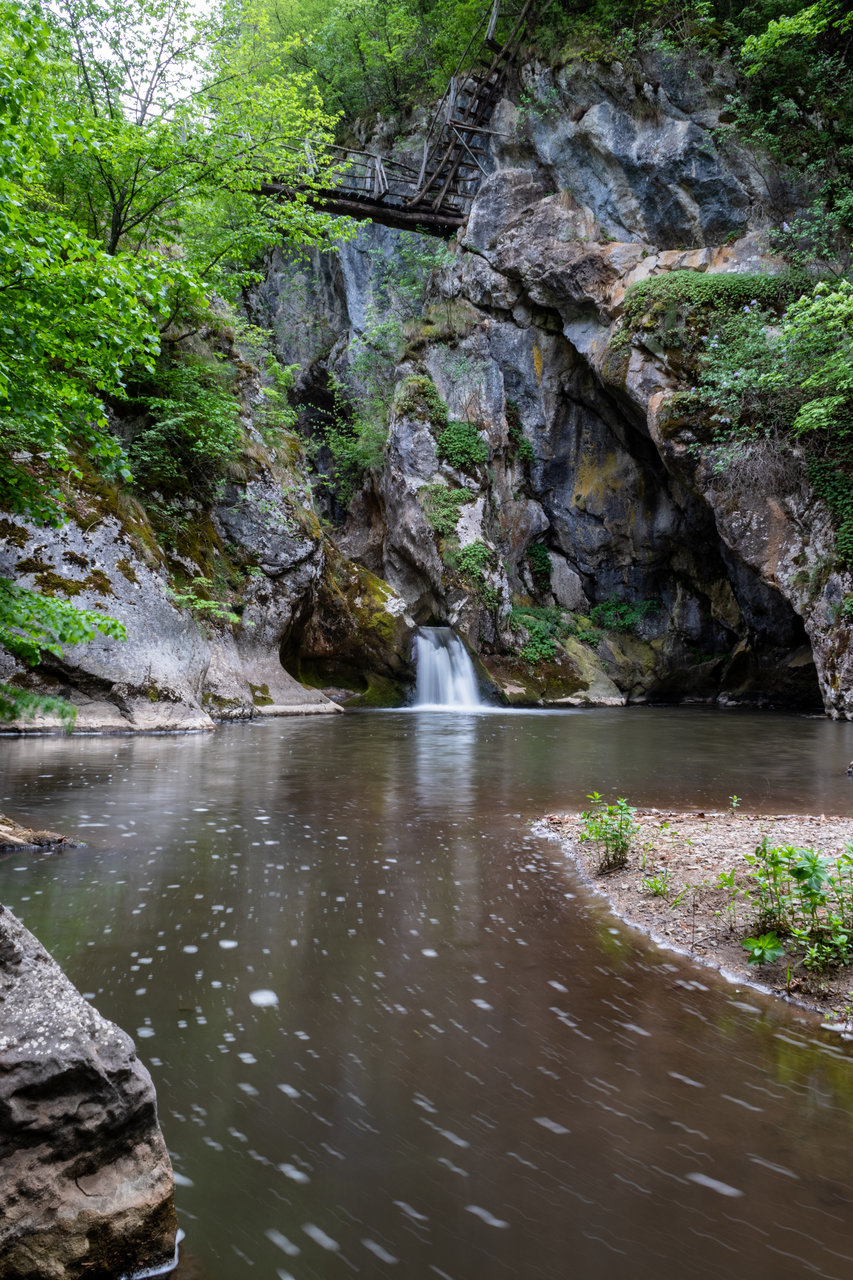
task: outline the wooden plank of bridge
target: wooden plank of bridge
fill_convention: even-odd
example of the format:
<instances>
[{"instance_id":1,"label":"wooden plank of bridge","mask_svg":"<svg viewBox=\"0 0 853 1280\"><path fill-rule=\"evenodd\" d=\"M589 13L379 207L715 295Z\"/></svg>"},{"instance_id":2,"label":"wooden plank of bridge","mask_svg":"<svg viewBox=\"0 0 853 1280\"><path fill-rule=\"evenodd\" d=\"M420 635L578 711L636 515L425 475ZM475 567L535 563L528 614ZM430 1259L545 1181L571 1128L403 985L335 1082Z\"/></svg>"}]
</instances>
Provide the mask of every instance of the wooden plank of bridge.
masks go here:
<instances>
[{"instance_id":1,"label":"wooden plank of bridge","mask_svg":"<svg viewBox=\"0 0 853 1280\"><path fill-rule=\"evenodd\" d=\"M302 189L303 196L314 206L330 213L378 221L388 226L419 228L428 233L447 236L463 225L466 209L475 194L471 189L487 173L481 161L487 152L488 124L526 31L543 5L546 9L551 0L522 0L521 6L503 12L512 21L508 36L496 38L501 0L492 0L433 116L427 135L419 172L401 162L372 153L330 148L341 153L348 171L335 188L320 190ZM264 183L261 193L291 198L297 191L283 183ZM478 38L492 56L478 65L472 51ZM309 141L305 142L305 160L309 179L317 169ZM476 64L461 72L471 54Z\"/></svg>"}]
</instances>

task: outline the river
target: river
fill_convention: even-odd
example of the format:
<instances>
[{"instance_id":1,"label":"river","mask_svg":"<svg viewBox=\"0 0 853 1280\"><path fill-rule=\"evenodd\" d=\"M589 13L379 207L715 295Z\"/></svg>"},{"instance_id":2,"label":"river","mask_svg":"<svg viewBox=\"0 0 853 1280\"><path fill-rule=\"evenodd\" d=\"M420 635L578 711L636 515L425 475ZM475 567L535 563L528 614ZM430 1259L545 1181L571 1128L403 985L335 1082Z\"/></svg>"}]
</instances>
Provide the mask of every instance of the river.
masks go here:
<instances>
[{"instance_id":1,"label":"river","mask_svg":"<svg viewBox=\"0 0 853 1280\"><path fill-rule=\"evenodd\" d=\"M363 713L227 725L211 736L5 739L1 808L20 820L75 833L86 846L50 855L14 854L0 861L0 898L22 917L102 1012L133 1034L157 1086L161 1122L176 1170L187 1274L210 1280L334 1280L354 1274L415 1280L644 1280L679 1273L730 1280L848 1277L853 1267L853 1064L850 1047L808 1015L656 949L614 920L561 863L559 848L528 825L542 813L578 806L593 788L643 804L724 807L735 792L746 810L850 813L853 783L843 772L853 753L853 726L815 719L704 710L634 708L555 713Z\"/></svg>"}]
</instances>

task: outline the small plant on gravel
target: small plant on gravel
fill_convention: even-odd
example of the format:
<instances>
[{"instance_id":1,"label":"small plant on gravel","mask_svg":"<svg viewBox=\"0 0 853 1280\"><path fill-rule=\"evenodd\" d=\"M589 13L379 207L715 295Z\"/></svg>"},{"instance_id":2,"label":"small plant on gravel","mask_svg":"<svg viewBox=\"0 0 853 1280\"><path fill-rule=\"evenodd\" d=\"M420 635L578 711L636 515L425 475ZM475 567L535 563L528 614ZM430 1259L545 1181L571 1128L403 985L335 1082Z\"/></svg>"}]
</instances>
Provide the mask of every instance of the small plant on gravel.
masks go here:
<instances>
[{"instance_id":1,"label":"small plant on gravel","mask_svg":"<svg viewBox=\"0 0 853 1280\"><path fill-rule=\"evenodd\" d=\"M757 908L755 923L793 941L802 952L802 966L808 970L821 971L850 962L853 949L853 845L847 844L845 852L833 865L816 850L769 846L765 836L753 855L747 855Z\"/></svg>"},{"instance_id":2,"label":"small plant on gravel","mask_svg":"<svg viewBox=\"0 0 853 1280\"><path fill-rule=\"evenodd\" d=\"M729 918L729 933L733 932L736 925L737 897L741 891L735 880L736 873L734 869L727 872L720 872L715 887L725 890L728 896L728 901L726 907L726 913ZM750 896L745 892L746 897Z\"/></svg>"},{"instance_id":3,"label":"small plant on gravel","mask_svg":"<svg viewBox=\"0 0 853 1280\"><path fill-rule=\"evenodd\" d=\"M729 808L732 814L735 814L741 803L741 798L735 794L729 796Z\"/></svg>"},{"instance_id":4,"label":"small plant on gravel","mask_svg":"<svg viewBox=\"0 0 853 1280\"><path fill-rule=\"evenodd\" d=\"M776 933L771 931L752 938L745 939L742 945L748 954L748 964L757 965L772 963L781 958L785 953L785 949Z\"/></svg>"},{"instance_id":5,"label":"small plant on gravel","mask_svg":"<svg viewBox=\"0 0 853 1280\"><path fill-rule=\"evenodd\" d=\"M640 829L636 821L636 810L623 798L618 798L615 803L608 804L597 791L586 796L592 805L591 809L581 813L580 842L592 842L598 846L599 854L598 873L602 874L623 867L626 863L629 850Z\"/></svg>"},{"instance_id":6,"label":"small plant on gravel","mask_svg":"<svg viewBox=\"0 0 853 1280\"><path fill-rule=\"evenodd\" d=\"M671 886L671 872L665 869L646 878L641 881L641 885L644 890L654 896L665 898L668 896Z\"/></svg>"}]
</instances>

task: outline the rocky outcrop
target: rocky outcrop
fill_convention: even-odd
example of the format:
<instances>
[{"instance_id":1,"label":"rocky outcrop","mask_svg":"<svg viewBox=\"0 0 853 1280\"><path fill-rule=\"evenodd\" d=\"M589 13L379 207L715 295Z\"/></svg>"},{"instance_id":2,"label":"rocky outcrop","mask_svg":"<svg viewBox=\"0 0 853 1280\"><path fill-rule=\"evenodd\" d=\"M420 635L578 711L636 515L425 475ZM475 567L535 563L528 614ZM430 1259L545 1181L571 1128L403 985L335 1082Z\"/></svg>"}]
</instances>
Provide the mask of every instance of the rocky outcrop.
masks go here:
<instances>
[{"instance_id":1,"label":"rocky outcrop","mask_svg":"<svg viewBox=\"0 0 853 1280\"><path fill-rule=\"evenodd\" d=\"M171 1165L158 1125L153 1085L128 1036L103 1018L81 997L44 949L12 914L0 906L0 1176L4 1192L0 1212L0 1278L9 1280L110 1280L161 1267L165 1270L175 1257L176 1228Z\"/></svg>"},{"instance_id":2,"label":"rocky outcrop","mask_svg":"<svg viewBox=\"0 0 853 1280\"><path fill-rule=\"evenodd\" d=\"M207 728L218 718L270 711L334 709L322 690L375 702L400 700L411 677L411 637L416 624L445 622L456 628L509 701L600 702L657 698L773 702L853 716L850 628L840 609L853 585L835 559L831 520L794 460L782 468L769 456L724 477L712 466L707 429L678 409L690 365L650 332L628 336L621 325L626 289L643 279L680 269L712 274L780 270L768 247L767 229L796 206L797 191L723 128L734 82L726 65L699 67L661 49L629 64L528 65L493 115L486 177L420 318L408 316L384 458L345 509L335 495L318 425L339 411L335 390L348 379L354 401L364 399L354 356L387 301L386 285L413 242L394 230L365 224L333 254L276 252L246 300L252 319L272 332L280 361L295 364L301 428L314 449L313 497L297 439L271 447L255 426L263 378L243 361L240 370L248 448L239 468L206 509L186 509L179 532L153 528L141 508L82 492L75 522L51 536L16 523L0 557L0 571L106 609L129 627L127 643L100 640L46 663L36 680L76 701L79 728ZM223 583L238 624L186 607L186 582L201 574ZM424 116L415 112L408 135L379 123L369 145L412 159ZM469 459L441 443L449 423L468 423L480 442ZM183 604L168 587L177 579L185 583ZM4 673L25 684L31 677L12 666ZM338 527L321 529L317 511Z\"/></svg>"},{"instance_id":3,"label":"rocky outcrop","mask_svg":"<svg viewBox=\"0 0 853 1280\"><path fill-rule=\"evenodd\" d=\"M662 52L631 68L576 64L556 70L533 64L522 70L520 106L506 98L494 112L491 159L452 264L434 277L430 316L448 311L442 334L429 324L412 336L401 365L384 466L356 498L336 539L340 549L392 585L417 622L448 622L457 628L510 700L598 700L694 697L724 701L762 700L853 715L848 626L837 614L851 583L833 564L830 519L795 466L765 472L759 482L714 471L700 428L676 412L686 366L651 338L626 342L619 325L626 289L634 282L675 269L708 272L778 271L765 232L796 201L796 192L719 128L734 81L724 66L697 70ZM366 266L393 258L395 232L365 228L340 262L320 259L299 277L329 327L311 367L340 367L376 284ZM512 604L564 612L559 649L533 661L529 630L510 611ZM483 459L453 466L437 446L449 419L473 423L487 451ZM631 626L609 625L602 605L634 608ZM279 261L267 300L286 297L287 269ZM344 265L355 254L361 271Z\"/></svg>"},{"instance_id":4,"label":"rocky outcrop","mask_svg":"<svg viewBox=\"0 0 853 1280\"><path fill-rule=\"evenodd\" d=\"M301 714L340 710L316 689L304 687L281 666L280 650L311 613L325 566L324 537L315 513L298 438L283 432L267 445L253 423L262 400L260 372L242 362L245 452L235 463L235 477L220 485L209 503L186 498L144 506L128 493L90 474L75 490L67 522L58 529L41 529L15 517L3 517L0 544L0 575L88 610L101 610L125 625L127 636L124 641L98 636L88 644L66 647L62 657L48 656L34 673L7 654L0 654L0 679L67 698L76 709L76 732L210 730L217 719L269 714ZM42 715L14 726L20 733L62 729L59 720ZM237 363L240 352L229 348L230 358Z\"/></svg>"},{"instance_id":5,"label":"rocky outcrop","mask_svg":"<svg viewBox=\"0 0 853 1280\"><path fill-rule=\"evenodd\" d=\"M7 816L0 813L0 852L46 848L74 847L74 842L62 834L43 830L36 830L23 826Z\"/></svg>"},{"instance_id":6,"label":"rocky outcrop","mask_svg":"<svg viewBox=\"0 0 853 1280\"><path fill-rule=\"evenodd\" d=\"M327 555L326 568L311 616L282 655L286 666L304 683L322 688L326 694L351 706L398 706L404 701L415 674L410 659L415 624L409 613L405 599L385 581L332 547Z\"/></svg>"}]
</instances>

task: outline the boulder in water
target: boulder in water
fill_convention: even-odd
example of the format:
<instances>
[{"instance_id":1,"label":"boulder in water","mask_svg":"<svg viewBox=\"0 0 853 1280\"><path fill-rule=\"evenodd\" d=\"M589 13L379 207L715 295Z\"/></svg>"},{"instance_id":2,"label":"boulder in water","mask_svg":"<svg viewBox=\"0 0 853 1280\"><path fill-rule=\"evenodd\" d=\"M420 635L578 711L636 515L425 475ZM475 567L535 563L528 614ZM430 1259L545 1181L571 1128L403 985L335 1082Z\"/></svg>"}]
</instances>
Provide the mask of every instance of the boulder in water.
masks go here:
<instances>
[{"instance_id":1,"label":"boulder in water","mask_svg":"<svg viewBox=\"0 0 853 1280\"><path fill-rule=\"evenodd\" d=\"M87 1003L40 944L9 911L0 906L0 1184L4 1188L0 1215L0 1280L109 1280L141 1273L166 1274L175 1255L176 1226L171 1165L157 1119L155 1094L149 1074L137 1058L132 1040Z\"/></svg>"}]
</instances>

